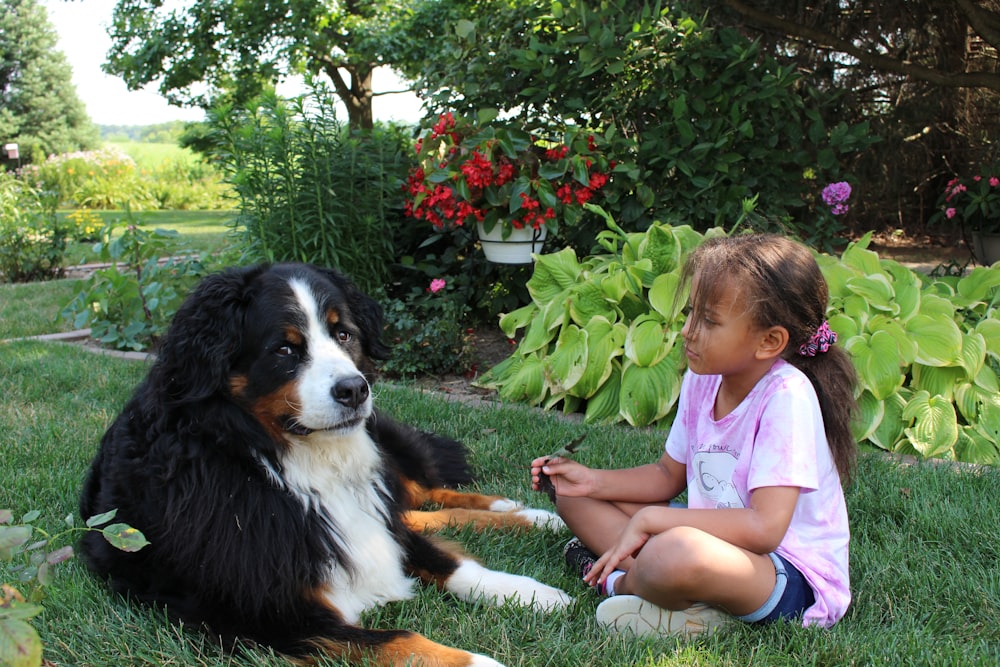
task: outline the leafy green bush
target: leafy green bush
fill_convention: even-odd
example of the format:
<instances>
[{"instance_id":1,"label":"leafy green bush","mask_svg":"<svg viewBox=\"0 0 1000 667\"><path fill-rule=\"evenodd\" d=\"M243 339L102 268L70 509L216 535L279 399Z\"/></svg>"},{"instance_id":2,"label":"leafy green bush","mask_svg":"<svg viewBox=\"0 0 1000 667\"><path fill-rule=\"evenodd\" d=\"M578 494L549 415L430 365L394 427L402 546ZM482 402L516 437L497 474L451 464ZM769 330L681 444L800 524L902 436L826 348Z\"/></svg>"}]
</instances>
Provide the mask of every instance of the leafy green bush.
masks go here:
<instances>
[{"instance_id":1,"label":"leafy green bush","mask_svg":"<svg viewBox=\"0 0 1000 667\"><path fill-rule=\"evenodd\" d=\"M160 260L167 255L167 243L178 235L174 230L146 230L128 222L109 224L102 230L100 242L95 245L95 251L107 266L97 270L88 279L79 282L77 295L62 309L62 316L73 322L76 328L91 327L91 336L101 343L120 349L142 350L154 345L165 330L189 289L205 271L197 256L186 255Z\"/></svg>"},{"instance_id":2,"label":"leafy green bush","mask_svg":"<svg viewBox=\"0 0 1000 667\"><path fill-rule=\"evenodd\" d=\"M54 200L7 173L0 171L0 280L7 282L26 282L56 278L62 276L66 247L66 231L56 216Z\"/></svg>"},{"instance_id":3,"label":"leafy green bush","mask_svg":"<svg viewBox=\"0 0 1000 667\"><path fill-rule=\"evenodd\" d=\"M392 376L436 375L465 370L470 358L470 351L467 334L460 324L466 320L469 309L464 296L444 279L435 279L423 290L416 287L401 298L388 298L382 301L385 313L385 339L392 348L392 357L382 364L382 371Z\"/></svg>"},{"instance_id":4,"label":"leafy green bush","mask_svg":"<svg viewBox=\"0 0 1000 667\"><path fill-rule=\"evenodd\" d=\"M311 262L341 269L364 290L372 292L390 282L390 270L397 254L394 240L403 223L402 183L411 164L412 141L397 129L379 127L369 133L354 134L337 120L331 93L316 87L310 94L287 102L270 93L248 109L216 108L211 114L219 158L239 198L239 223L245 231L249 257L254 260Z\"/></svg>"},{"instance_id":5,"label":"leafy green bush","mask_svg":"<svg viewBox=\"0 0 1000 667\"><path fill-rule=\"evenodd\" d=\"M1000 267L975 269L967 276L925 277L894 261L882 259L867 248L871 235L849 246L841 258L820 254L816 256L830 287L829 321L858 370L861 413L854 433L859 440L890 451L979 463L1000 463ZM704 238L689 227L656 223L644 233L625 233L608 219L609 231L601 233L599 242L606 252L579 260L570 249L539 257L528 287L533 302L502 317L499 324L509 337L524 329L516 353L484 374L480 384L497 389L503 399L584 413L588 422L625 421L639 427L671 418L685 365L680 332L685 316L673 310L683 257Z\"/></svg>"}]
</instances>

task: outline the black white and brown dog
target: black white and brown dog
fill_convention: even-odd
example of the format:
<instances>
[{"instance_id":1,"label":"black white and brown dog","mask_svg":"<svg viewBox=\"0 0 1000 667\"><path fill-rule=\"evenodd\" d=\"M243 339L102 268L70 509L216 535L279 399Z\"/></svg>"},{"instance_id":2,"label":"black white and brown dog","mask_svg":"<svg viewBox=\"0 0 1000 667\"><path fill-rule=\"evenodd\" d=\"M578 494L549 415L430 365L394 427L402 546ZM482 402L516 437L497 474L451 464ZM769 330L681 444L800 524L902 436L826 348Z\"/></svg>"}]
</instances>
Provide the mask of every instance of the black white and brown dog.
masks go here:
<instances>
[{"instance_id":1,"label":"black white and brown dog","mask_svg":"<svg viewBox=\"0 0 1000 667\"><path fill-rule=\"evenodd\" d=\"M143 531L150 545L131 554L110 546L96 533L86 533L80 545L85 561L94 572L109 579L114 590L163 607L175 618L205 626L228 641L240 638L304 660L319 653L381 665L499 666L493 658L442 645L409 630L364 628L358 623L362 613L384 602L409 598L416 579L466 600L515 601L541 609L562 608L572 600L563 592L526 576L489 570L448 542L425 535L423 530L453 523L557 527L562 522L550 512L522 508L509 499L460 492L453 487L472 479L462 443L400 424L374 411L371 391L372 359L385 358L381 307L340 273L308 265L282 264L228 270L205 278L179 308L146 378L107 431L84 484L79 510L85 518L117 508L117 519ZM436 511L417 511L426 500L443 507Z\"/></svg>"}]
</instances>

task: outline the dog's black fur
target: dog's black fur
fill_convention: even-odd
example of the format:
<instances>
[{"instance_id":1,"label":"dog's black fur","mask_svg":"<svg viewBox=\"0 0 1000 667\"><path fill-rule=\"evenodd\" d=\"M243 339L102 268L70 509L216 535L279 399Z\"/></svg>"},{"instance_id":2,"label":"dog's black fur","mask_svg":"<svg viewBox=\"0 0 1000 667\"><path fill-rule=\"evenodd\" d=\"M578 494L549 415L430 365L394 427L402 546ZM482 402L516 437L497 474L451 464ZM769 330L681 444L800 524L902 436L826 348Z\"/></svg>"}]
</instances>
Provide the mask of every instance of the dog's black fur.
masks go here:
<instances>
[{"instance_id":1,"label":"dog's black fur","mask_svg":"<svg viewBox=\"0 0 1000 667\"><path fill-rule=\"evenodd\" d=\"M320 651L355 659L363 652L382 665L402 664L412 656L429 665L496 665L490 658L439 645L409 631L364 629L358 622L360 612L374 605L370 597L400 598L399 583L383 585L356 553L351 524L372 513L380 517L372 531L387 545L367 555L377 559L399 553L386 569L429 582L463 597L510 597L552 608L569 602L564 594L530 579L486 570L448 545L425 536L407 517L420 495L470 482L472 477L463 445L453 439L416 430L370 411L373 362L389 352L381 340L382 309L338 272L306 265L267 265L229 270L206 278L179 309L147 376L105 434L84 485L80 503L81 516L88 517L116 508L118 520L141 530L151 544L138 552L125 554L94 533L86 533L79 544L86 564L119 591L139 600L164 606L173 617L206 626L230 641L240 637L298 658ZM339 487L360 476L356 491L371 505L362 511L343 501ZM472 494L484 509L499 500L503 510L515 509L510 501ZM329 426L308 410L311 400L330 412ZM370 448L379 462L370 470L357 463Z\"/></svg>"}]
</instances>

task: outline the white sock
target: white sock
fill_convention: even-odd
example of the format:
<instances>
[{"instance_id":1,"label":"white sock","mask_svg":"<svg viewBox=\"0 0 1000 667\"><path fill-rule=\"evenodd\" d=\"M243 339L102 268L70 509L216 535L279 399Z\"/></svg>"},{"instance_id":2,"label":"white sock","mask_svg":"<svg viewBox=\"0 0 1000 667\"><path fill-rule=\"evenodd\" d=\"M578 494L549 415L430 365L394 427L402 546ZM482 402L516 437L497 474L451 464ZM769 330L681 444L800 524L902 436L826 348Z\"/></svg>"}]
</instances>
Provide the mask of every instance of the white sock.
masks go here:
<instances>
[{"instance_id":1,"label":"white sock","mask_svg":"<svg viewBox=\"0 0 1000 667\"><path fill-rule=\"evenodd\" d=\"M615 569L612 573L610 573L607 577L604 584L605 594L610 597L615 595L615 585L618 579L625 574L625 571Z\"/></svg>"}]
</instances>

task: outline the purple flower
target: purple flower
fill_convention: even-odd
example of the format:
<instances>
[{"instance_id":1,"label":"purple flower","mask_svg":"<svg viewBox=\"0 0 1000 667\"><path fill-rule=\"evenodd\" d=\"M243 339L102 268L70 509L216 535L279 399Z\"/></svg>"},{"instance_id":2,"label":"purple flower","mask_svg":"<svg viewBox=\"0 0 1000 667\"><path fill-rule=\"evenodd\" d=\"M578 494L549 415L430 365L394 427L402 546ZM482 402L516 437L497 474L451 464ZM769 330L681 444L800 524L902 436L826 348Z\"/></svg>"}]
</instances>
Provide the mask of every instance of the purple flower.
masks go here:
<instances>
[{"instance_id":1,"label":"purple flower","mask_svg":"<svg viewBox=\"0 0 1000 667\"><path fill-rule=\"evenodd\" d=\"M846 213L849 209L849 205L845 202L851 197L851 186L846 182L835 182L827 185L822 192L822 198L825 204L830 207L832 215L840 215Z\"/></svg>"}]
</instances>

